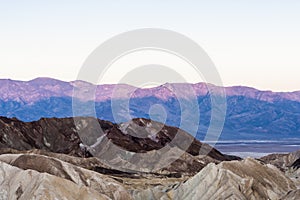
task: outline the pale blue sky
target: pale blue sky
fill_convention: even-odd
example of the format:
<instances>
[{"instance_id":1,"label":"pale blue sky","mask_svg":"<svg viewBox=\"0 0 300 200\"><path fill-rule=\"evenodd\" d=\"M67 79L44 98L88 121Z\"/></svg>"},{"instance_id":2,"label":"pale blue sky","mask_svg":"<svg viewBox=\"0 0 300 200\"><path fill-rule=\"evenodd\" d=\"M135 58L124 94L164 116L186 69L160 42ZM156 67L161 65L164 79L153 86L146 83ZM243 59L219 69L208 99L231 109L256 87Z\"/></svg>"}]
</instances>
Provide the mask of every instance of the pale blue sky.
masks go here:
<instances>
[{"instance_id":1,"label":"pale blue sky","mask_svg":"<svg viewBox=\"0 0 300 200\"><path fill-rule=\"evenodd\" d=\"M222 78L224 85L244 85L251 86L261 89L270 89L276 91L289 91L300 90L300 1L256 0L241 1L225 0L195 1L158 0L144 1L140 0L114 1L87 0L57 1L59 0L45 1L31 0L23 1L9 0L11 1L0 0L0 78L27 80L42 76L57 78L63 80L75 80L80 67L86 58L96 47L109 38L122 32L140 28L161 28L173 30L182 33L195 41L202 46L214 62Z\"/></svg>"}]
</instances>

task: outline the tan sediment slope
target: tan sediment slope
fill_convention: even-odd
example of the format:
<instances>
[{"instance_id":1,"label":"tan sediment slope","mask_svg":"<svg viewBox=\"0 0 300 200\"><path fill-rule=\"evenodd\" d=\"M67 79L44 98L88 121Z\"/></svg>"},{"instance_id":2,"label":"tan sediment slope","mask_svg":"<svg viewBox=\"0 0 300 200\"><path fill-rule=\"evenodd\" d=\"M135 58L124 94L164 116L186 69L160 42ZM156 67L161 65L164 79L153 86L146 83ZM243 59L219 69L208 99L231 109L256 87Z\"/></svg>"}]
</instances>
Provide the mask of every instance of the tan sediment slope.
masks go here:
<instances>
[{"instance_id":1,"label":"tan sediment slope","mask_svg":"<svg viewBox=\"0 0 300 200\"><path fill-rule=\"evenodd\" d=\"M3 162L0 162L0 199L6 200L15 200L13 199L26 200L32 199L41 200L64 199L88 199L103 200L110 199L105 194L100 194L94 190L90 188L84 186L80 186L68 180L61 178L45 173L40 173L36 171L32 170L23 170L19 168L9 165Z\"/></svg>"},{"instance_id":2,"label":"tan sediment slope","mask_svg":"<svg viewBox=\"0 0 300 200\"><path fill-rule=\"evenodd\" d=\"M294 182L276 167L270 164L265 164L261 162L250 158L240 161L224 161L218 164L212 163L209 164L193 177L169 177L157 174L136 174L135 176L128 174L109 174L109 168L107 174L98 173L94 171L83 168L84 166L91 167L96 162L88 158L74 158L73 163L85 163L80 167L70 163L72 157L49 153L58 158L38 154L41 151L13 154L4 154L0 155L0 194L2 199L36 199L113 199L121 200L134 199L140 200L149 199L172 199L176 200L187 199L191 200L230 199L246 200L250 199L269 199L273 200L282 199L297 199L300 195ZM66 162L59 159L60 157L70 161ZM91 161L91 164L85 164Z\"/></svg>"},{"instance_id":3,"label":"tan sediment slope","mask_svg":"<svg viewBox=\"0 0 300 200\"><path fill-rule=\"evenodd\" d=\"M210 164L189 180L187 182L180 185L175 189L168 192L166 196L172 199L217 199L254 199L279 199L292 190L296 190L295 184L278 169L274 166L270 165L264 165L253 159L247 159L240 161L223 162L220 164Z\"/></svg>"},{"instance_id":4,"label":"tan sediment slope","mask_svg":"<svg viewBox=\"0 0 300 200\"><path fill-rule=\"evenodd\" d=\"M120 183L104 175L64 162L58 159L45 156L41 155L27 154L5 154L0 156L0 160L14 166L24 170L30 169L40 173L45 173L50 174L65 180L71 182L79 187L88 188L93 191L97 191L99 196L104 195L112 199L131 199L129 194Z\"/></svg>"}]
</instances>

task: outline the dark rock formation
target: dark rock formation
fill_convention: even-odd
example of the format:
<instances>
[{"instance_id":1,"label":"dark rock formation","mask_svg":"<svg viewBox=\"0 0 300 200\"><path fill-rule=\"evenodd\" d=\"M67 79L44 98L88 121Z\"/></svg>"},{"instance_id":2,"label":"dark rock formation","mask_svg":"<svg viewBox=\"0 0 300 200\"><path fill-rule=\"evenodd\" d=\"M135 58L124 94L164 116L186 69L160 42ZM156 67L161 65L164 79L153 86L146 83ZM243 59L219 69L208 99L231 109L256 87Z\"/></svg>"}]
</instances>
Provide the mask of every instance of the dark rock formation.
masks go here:
<instances>
[{"instance_id":1,"label":"dark rock formation","mask_svg":"<svg viewBox=\"0 0 300 200\"><path fill-rule=\"evenodd\" d=\"M99 141L98 146L103 147L108 144L112 143L123 149L134 153L155 152L169 144L174 151L184 155L180 157L167 168L164 169L171 173L176 172L196 173L204 167L209 162L199 162L205 160L203 156L211 158L206 160L217 162L228 160L240 159L237 157L225 155L206 144L204 144L195 139L187 133L177 128L164 125L160 123L145 119L135 119L129 122L121 124L115 124L107 121L99 120L92 118L76 118L77 124L75 125L73 118L65 118L61 119L53 118L42 118L41 120L33 122L22 122L16 119L11 119L0 116L0 148L9 148L17 150L23 150L40 149L50 152L66 154L79 157L89 157L93 156L89 152L90 146ZM84 130L84 136L80 138L77 130ZM180 138L180 142L171 143L175 136ZM182 149L182 143L188 143L187 149ZM83 139L87 145L82 145ZM100 171L102 166L98 165ZM98 140L103 136L104 139ZM96 127L93 123L97 123Z\"/></svg>"},{"instance_id":2,"label":"dark rock formation","mask_svg":"<svg viewBox=\"0 0 300 200\"><path fill-rule=\"evenodd\" d=\"M292 167L295 169L299 169L300 167L300 158L296 160L291 166Z\"/></svg>"}]
</instances>

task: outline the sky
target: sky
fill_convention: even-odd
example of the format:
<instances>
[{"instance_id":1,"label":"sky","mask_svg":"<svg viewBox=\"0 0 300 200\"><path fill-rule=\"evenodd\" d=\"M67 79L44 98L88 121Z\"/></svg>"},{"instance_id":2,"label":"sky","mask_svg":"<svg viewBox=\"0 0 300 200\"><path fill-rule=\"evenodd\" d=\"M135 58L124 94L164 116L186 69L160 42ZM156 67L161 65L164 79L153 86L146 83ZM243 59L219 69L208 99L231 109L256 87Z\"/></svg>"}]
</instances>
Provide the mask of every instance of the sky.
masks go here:
<instances>
[{"instance_id":1,"label":"sky","mask_svg":"<svg viewBox=\"0 0 300 200\"><path fill-rule=\"evenodd\" d=\"M300 90L300 1L294 0L242 0L212 0L208 1L194 0L181 1L177 0L153 0L149 1L133 0L117 0L113 1L91 0L84 1L80 0L67 0L37 1L31 0L23 1L12 0L8 1L0 0L0 78L7 78L19 80L29 80L39 77L50 77L68 81L75 80L83 63L93 50L111 37L127 31L143 28L161 28L178 32L197 42L207 53L214 63L225 86L241 85L253 87L263 90L284 91L291 91ZM179 73L189 71L179 67L183 62L166 55L157 55L148 52L143 55L132 55L119 62L115 70L110 70L103 83L117 83L128 69L124 65L130 67L139 64L148 64L173 63L174 67ZM201 81L201 78L193 77L193 72L188 72L186 77L189 82ZM165 80L170 83L177 80Z\"/></svg>"}]
</instances>

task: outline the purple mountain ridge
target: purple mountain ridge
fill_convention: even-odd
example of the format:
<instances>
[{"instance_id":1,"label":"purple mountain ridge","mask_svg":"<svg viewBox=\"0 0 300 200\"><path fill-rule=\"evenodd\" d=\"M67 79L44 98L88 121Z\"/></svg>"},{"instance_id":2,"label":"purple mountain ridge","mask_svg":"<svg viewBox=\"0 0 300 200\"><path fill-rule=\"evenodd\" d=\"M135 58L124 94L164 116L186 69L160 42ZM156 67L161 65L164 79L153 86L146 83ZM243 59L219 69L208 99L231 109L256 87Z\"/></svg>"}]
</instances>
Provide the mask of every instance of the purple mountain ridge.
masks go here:
<instances>
[{"instance_id":1,"label":"purple mountain ridge","mask_svg":"<svg viewBox=\"0 0 300 200\"><path fill-rule=\"evenodd\" d=\"M300 138L300 91L290 92L283 92L261 91L254 88L240 86L228 87L221 87L210 84L202 83L191 84L187 83L168 83L152 88L139 88L124 84L115 84L95 85L79 80L67 82L49 78L38 78L30 81L0 80L0 116L11 118L15 117L26 122L35 121L41 118L62 118L76 116L91 116L117 123L126 122L135 118L142 118L151 119L171 126L180 127L191 134L195 134L193 127L198 127L197 139L203 140L211 123L212 115L211 93L215 94L214 102L219 102L218 94L226 93L226 116L220 115L216 117L225 117L225 121L221 136L222 140L271 140ZM198 110L199 118L192 114L193 110ZM218 103L213 106L223 105ZM91 101L96 101L92 105ZM155 108L158 103L159 107Z\"/></svg>"},{"instance_id":2,"label":"purple mountain ridge","mask_svg":"<svg viewBox=\"0 0 300 200\"><path fill-rule=\"evenodd\" d=\"M74 95L73 91L77 89L81 92L76 93L76 97L84 101L93 100L93 98L89 99L85 93L94 88L95 88L95 101L98 102L105 101L114 98L120 99L127 98L136 98L155 97L162 100L167 100L172 97L180 97L189 98L192 94L184 93L186 94L176 94L173 90L173 88L192 88L195 94L192 95L200 96L206 95L209 91L207 86L218 88L222 88L211 84L201 83L192 84L186 83L169 83L153 88L139 88L125 84L112 84L98 85L96 86L90 83L76 80L76 81L67 82L49 78L37 78L30 81L19 81L7 79L0 79L0 99L4 101L14 101L27 103L31 103L52 97L71 97ZM227 96L241 96L262 101L272 102L285 99L287 100L300 102L300 91L290 92L283 92L261 91L254 88L239 86L235 86L231 87L225 87L223 88ZM115 88L117 88L117 92L113 92ZM133 95L130 91L134 91ZM182 91L187 91L183 89Z\"/></svg>"}]
</instances>

